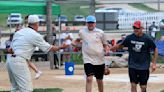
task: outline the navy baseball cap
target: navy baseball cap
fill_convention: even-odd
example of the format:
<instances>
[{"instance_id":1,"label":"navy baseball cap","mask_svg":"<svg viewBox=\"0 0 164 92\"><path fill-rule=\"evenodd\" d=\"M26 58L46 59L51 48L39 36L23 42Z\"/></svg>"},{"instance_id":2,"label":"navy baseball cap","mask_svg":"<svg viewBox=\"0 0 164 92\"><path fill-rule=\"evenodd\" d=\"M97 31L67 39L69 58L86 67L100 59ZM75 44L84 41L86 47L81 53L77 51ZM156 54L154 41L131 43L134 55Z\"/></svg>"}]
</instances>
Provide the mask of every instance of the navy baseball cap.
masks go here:
<instances>
[{"instance_id":1,"label":"navy baseball cap","mask_svg":"<svg viewBox=\"0 0 164 92\"><path fill-rule=\"evenodd\" d=\"M96 20L95 16L91 15L89 15L90 16L87 16L86 20L87 24L89 22L96 22Z\"/></svg>"}]
</instances>

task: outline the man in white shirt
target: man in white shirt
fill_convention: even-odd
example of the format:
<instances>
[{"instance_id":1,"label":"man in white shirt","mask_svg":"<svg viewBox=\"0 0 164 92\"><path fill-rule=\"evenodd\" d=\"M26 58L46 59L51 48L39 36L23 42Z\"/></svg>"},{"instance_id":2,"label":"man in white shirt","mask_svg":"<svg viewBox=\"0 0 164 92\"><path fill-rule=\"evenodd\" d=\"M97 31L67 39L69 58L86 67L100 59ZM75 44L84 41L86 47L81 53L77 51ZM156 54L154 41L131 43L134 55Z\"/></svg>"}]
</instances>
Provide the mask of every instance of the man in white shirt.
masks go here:
<instances>
[{"instance_id":1,"label":"man in white shirt","mask_svg":"<svg viewBox=\"0 0 164 92\"><path fill-rule=\"evenodd\" d=\"M103 83L103 79L105 67L104 53L105 54L104 50L106 50L107 46L107 42L105 38L104 33L101 29L96 28L96 18L94 16L90 15L86 18L86 25L88 26L79 31L79 35L82 40L82 50L84 65L85 72L87 77L86 78L86 92L90 92L92 91L92 87L93 77L94 76L96 77L97 85L98 83L98 88L99 92L104 92Z\"/></svg>"},{"instance_id":2,"label":"man in white shirt","mask_svg":"<svg viewBox=\"0 0 164 92\"><path fill-rule=\"evenodd\" d=\"M29 61L30 60L33 53L36 47L40 47L38 48L45 52L51 51L55 51L54 52L63 48L67 47L67 45L63 44L60 46L55 46L51 45L44 40L42 36L38 33L37 33L39 25L39 23L38 25L39 20L37 15L30 15L28 18L28 22L29 26L27 28L23 28L19 31L15 33L13 38L11 46L13 54L11 57L10 62L7 62L7 67L12 88L11 92L18 92L16 91L23 92L32 92L33 89L32 84L31 75L30 71L28 67L27 61Z\"/></svg>"}]
</instances>

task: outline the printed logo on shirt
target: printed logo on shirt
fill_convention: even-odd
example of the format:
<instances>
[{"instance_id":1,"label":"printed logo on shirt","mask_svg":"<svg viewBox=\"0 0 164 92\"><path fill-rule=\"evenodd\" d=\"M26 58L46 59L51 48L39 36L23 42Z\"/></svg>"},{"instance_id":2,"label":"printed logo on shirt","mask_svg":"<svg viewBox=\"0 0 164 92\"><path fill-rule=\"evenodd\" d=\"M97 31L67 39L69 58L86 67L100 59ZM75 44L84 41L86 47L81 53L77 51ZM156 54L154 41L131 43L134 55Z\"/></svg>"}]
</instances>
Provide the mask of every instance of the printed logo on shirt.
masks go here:
<instances>
[{"instance_id":1,"label":"printed logo on shirt","mask_svg":"<svg viewBox=\"0 0 164 92\"><path fill-rule=\"evenodd\" d=\"M100 38L101 40L101 35L98 33L96 33L95 36L95 40L97 43L101 43Z\"/></svg>"},{"instance_id":2,"label":"printed logo on shirt","mask_svg":"<svg viewBox=\"0 0 164 92\"><path fill-rule=\"evenodd\" d=\"M100 38L100 35L96 33L95 35L97 39Z\"/></svg>"},{"instance_id":3,"label":"printed logo on shirt","mask_svg":"<svg viewBox=\"0 0 164 92\"><path fill-rule=\"evenodd\" d=\"M86 46L88 46L88 42L86 41L82 41L84 42L84 46L88 47Z\"/></svg>"},{"instance_id":4,"label":"printed logo on shirt","mask_svg":"<svg viewBox=\"0 0 164 92\"><path fill-rule=\"evenodd\" d=\"M132 39L131 44L132 44L136 45L132 48L135 52L141 52L141 49L144 44L145 46L145 43L144 42L134 41Z\"/></svg>"}]
</instances>

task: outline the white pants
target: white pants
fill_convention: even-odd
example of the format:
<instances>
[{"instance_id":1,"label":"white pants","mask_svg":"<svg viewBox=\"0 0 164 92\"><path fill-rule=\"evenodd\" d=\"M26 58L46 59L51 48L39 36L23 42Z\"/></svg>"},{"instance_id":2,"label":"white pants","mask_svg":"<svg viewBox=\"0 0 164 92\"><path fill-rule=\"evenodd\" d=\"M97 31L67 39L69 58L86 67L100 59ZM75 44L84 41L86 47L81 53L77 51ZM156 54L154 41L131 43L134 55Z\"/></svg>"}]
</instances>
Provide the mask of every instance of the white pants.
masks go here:
<instances>
[{"instance_id":1,"label":"white pants","mask_svg":"<svg viewBox=\"0 0 164 92\"><path fill-rule=\"evenodd\" d=\"M31 75L30 71L28 67L27 61L23 58L18 56L14 57L10 57L9 61L8 59L7 62L7 67L10 80L12 87L11 92L32 92L33 88L32 87Z\"/></svg>"}]
</instances>

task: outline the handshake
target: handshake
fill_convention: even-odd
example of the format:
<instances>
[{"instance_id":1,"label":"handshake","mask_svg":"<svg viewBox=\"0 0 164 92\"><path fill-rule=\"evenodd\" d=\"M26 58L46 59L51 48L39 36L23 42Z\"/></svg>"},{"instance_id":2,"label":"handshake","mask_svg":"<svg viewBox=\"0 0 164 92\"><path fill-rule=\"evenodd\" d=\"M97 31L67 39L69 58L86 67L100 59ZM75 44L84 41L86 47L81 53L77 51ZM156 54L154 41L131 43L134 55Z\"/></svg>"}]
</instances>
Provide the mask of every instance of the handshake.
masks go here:
<instances>
[{"instance_id":1,"label":"handshake","mask_svg":"<svg viewBox=\"0 0 164 92\"><path fill-rule=\"evenodd\" d=\"M64 43L60 45L59 48L60 49L64 49L68 47L69 45L65 43Z\"/></svg>"}]
</instances>

